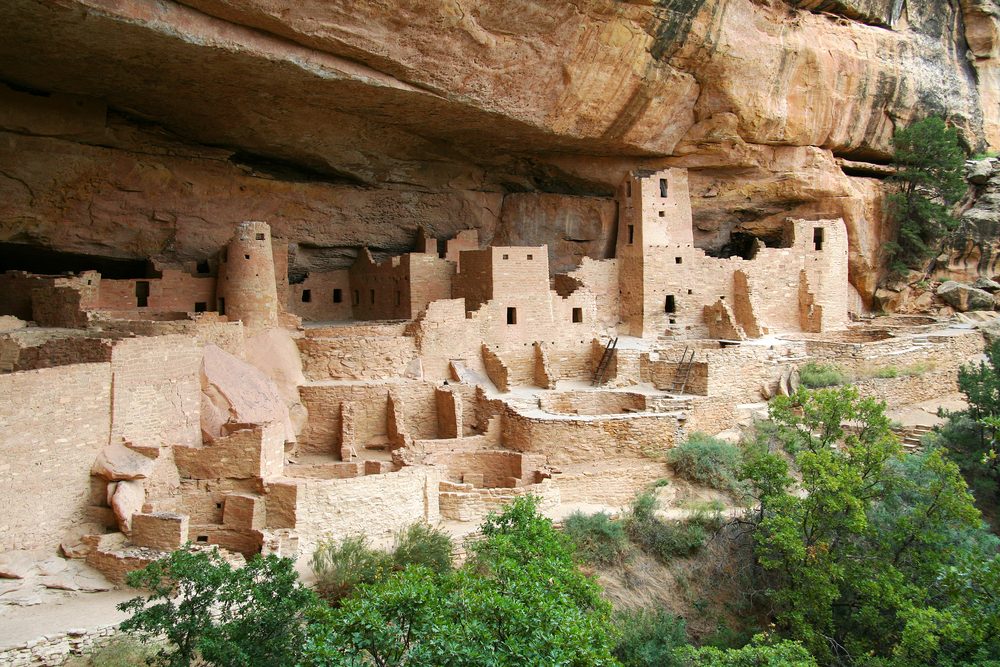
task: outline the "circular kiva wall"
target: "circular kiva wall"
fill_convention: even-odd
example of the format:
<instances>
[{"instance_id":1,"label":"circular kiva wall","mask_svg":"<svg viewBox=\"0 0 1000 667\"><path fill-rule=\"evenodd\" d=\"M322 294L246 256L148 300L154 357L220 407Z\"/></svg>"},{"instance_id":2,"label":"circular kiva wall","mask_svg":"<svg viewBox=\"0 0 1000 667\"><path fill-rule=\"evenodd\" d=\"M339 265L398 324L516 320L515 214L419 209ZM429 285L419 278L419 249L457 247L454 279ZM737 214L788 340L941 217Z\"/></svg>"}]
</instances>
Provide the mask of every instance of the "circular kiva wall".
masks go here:
<instances>
[{"instance_id":1,"label":"circular kiva wall","mask_svg":"<svg viewBox=\"0 0 1000 667\"><path fill-rule=\"evenodd\" d=\"M646 399L644 395L630 392L587 391L573 391L571 392L556 392L546 393L539 397L540 406L542 410L555 414L580 415L603 415L618 414L630 412L641 412L646 410Z\"/></svg>"}]
</instances>

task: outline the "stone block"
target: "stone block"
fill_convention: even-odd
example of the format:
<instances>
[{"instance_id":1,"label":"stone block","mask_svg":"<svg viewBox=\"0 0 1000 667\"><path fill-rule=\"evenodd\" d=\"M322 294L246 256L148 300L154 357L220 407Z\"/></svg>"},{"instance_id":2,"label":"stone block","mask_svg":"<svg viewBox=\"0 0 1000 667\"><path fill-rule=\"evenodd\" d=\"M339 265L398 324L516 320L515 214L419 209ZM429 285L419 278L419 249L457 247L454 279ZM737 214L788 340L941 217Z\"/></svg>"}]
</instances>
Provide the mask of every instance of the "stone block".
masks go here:
<instances>
[{"instance_id":1,"label":"stone block","mask_svg":"<svg viewBox=\"0 0 1000 667\"><path fill-rule=\"evenodd\" d=\"M261 530L266 526L265 504L262 498L245 494L233 494L227 496L224 503L223 523L226 527L234 529Z\"/></svg>"},{"instance_id":2,"label":"stone block","mask_svg":"<svg viewBox=\"0 0 1000 667\"><path fill-rule=\"evenodd\" d=\"M173 551L188 542L189 536L189 520L187 516L173 513L137 513L132 516L132 530L131 541L137 546L166 551Z\"/></svg>"}]
</instances>

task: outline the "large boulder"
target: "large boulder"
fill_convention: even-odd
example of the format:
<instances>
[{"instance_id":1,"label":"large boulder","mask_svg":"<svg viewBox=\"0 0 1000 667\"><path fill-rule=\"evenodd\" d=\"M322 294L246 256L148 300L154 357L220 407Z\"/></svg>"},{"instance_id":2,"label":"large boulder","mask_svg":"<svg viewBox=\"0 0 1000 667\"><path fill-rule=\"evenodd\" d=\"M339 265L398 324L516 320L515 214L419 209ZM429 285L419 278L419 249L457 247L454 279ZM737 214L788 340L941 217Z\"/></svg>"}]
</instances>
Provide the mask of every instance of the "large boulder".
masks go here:
<instances>
[{"instance_id":1,"label":"large boulder","mask_svg":"<svg viewBox=\"0 0 1000 667\"><path fill-rule=\"evenodd\" d=\"M983 160L970 161L966 163L966 172L967 180L973 184L982 185L987 183L993 172L993 159L985 159Z\"/></svg>"},{"instance_id":2,"label":"large boulder","mask_svg":"<svg viewBox=\"0 0 1000 667\"><path fill-rule=\"evenodd\" d=\"M109 481L145 479L149 477L155 465L156 461L133 450L120 443L115 443L106 447L100 452L91 469L91 473Z\"/></svg>"},{"instance_id":3,"label":"large boulder","mask_svg":"<svg viewBox=\"0 0 1000 667\"><path fill-rule=\"evenodd\" d=\"M265 424L276 422L284 427L286 441L295 442L295 432L287 406L274 381L257 368L213 345L207 345L204 351L201 376L202 392L201 428L203 436L210 441L228 434L230 425Z\"/></svg>"},{"instance_id":4,"label":"large boulder","mask_svg":"<svg viewBox=\"0 0 1000 667\"><path fill-rule=\"evenodd\" d=\"M973 310L993 310L995 305L994 297L990 293L963 283L952 281L946 281L939 286L936 293L944 302L961 312Z\"/></svg>"},{"instance_id":5,"label":"large boulder","mask_svg":"<svg viewBox=\"0 0 1000 667\"><path fill-rule=\"evenodd\" d=\"M973 287L992 293L1000 291L1000 283L985 277L980 277L973 283Z\"/></svg>"}]
</instances>

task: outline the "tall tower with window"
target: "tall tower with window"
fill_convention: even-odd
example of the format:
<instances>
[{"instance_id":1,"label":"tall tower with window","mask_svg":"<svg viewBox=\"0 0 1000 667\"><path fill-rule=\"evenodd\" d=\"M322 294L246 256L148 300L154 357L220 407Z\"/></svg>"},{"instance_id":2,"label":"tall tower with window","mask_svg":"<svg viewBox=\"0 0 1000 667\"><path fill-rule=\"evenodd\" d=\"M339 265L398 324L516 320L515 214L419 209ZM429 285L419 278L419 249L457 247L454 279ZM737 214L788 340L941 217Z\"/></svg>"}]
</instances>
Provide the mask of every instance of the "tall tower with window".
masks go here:
<instances>
[{"instance_id":1,"label":"tall tower with window","mask_svg":"<svg viewBox=\"0 0 1000 667\"><path fill-rule=\"evenodd\" d=\"M618 190L619 215L616 255L619 264L620 288L620 309L624 332L634 336L655 336L671 325L685 305L682 296L669 288L666 282L675 282L685 271L685 257L690 257L694 244L687 170L672 168L658 171L638 171L628 174Z\"/></svg>"},{"instance_id":2,"label":"tall tower with window","mask_svg":"<svg viewBox=\"0 0 1000 667\"><path fill-rule=\"evenodd\" d=\"M237 225L235 234L221 254L217 287L217 301L219 312L232 320L240 320L248 327L255 328L275 326L278 315L278 303L270 228L266 222L248 221Z\"/></svg>"}]
</instances>

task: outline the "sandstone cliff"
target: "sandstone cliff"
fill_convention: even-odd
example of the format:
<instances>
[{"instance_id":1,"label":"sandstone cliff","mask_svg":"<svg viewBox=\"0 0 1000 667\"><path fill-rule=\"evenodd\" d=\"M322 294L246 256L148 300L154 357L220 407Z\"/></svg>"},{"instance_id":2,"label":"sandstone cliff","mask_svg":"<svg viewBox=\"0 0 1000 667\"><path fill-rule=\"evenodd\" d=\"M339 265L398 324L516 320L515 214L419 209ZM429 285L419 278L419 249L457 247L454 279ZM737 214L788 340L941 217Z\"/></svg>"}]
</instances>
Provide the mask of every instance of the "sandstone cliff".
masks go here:
<instances>
[{"instance_id":1,"label":"sandstone cliff","mask_svg":"<svg viewBox=\"0 0 1000 667\"><path fill-rule=\"evenodd\" d=\"M561 3L404 0L396 3L265 0L6 0L0 11L0 158L0 242L127 258L199 259L223 240L235 220L268 219L276 233L300 244L292 259L293 273L347 265L361 243L380 253L408 250L419 224L440 236L470 226L515 242L549 242L554 266L566 267L580 255L605 256L610 246L609 195L627 168L673 165L690 167L698 245L728 253L736 232L768 236L786 216L845 217L851 239L851 281L867 301L875 290L880 246L890 233L882 224L879 174L894 126L936 112L960 127L970 147L1000 147L1000 103L996 68L998 8L993 0L588 0Z\"/></svg>"}]
</instances>

